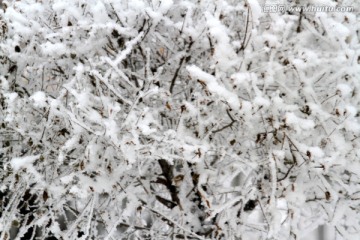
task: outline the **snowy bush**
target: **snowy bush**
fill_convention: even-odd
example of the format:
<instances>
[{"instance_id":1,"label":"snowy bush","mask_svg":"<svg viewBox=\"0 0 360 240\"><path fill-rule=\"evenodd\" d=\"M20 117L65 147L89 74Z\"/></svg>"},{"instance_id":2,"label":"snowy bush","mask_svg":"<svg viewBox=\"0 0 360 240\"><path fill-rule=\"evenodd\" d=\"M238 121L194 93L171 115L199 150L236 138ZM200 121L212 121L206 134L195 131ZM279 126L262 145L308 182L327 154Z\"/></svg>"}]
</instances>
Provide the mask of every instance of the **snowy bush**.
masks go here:
<instances>
[{"instance_id":1,"label":"snowy bush","mask_svg":"<svg viewBox=\"0 0 360 240\"><path fill-rule=\"evenodd\" d=\"M308 12L262 13L261 8L264 1L137 0L132 1L98 0L50 0L46 1L23 0L19 1L4 1L0 16L0 110L0 154L2 170L0 174L0 239L299 239L321 225L334 226L338 239L358 239L360 228L360 148L358 110L360 99L360 73L359 16L354 12ZM312 1L311 3L349 6L357 1Z\"/></svg>"}]
</instances>

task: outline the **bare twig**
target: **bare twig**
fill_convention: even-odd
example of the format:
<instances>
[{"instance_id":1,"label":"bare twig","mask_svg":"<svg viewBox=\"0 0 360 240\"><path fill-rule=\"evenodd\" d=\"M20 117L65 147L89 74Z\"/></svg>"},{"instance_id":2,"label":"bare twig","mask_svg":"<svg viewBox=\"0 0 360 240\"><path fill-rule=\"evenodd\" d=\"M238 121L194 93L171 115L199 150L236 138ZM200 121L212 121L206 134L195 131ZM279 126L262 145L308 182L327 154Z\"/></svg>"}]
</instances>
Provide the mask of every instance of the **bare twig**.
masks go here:
<instances>
[{"instance_id":1,"label":"bare twig","mask_svg":"<svg viewBox=\"0 0 360 240\"><path fill-rule=\"evenodd\" d=\"M232 121L228 124L216 130L213 130L212 133L217 133L222 131L227 128L232 127L232 126L236 121L231 115L229 112L229 110L226 110L227 114L231 120Z\"/></svg>"},{"instance_id":2,"label":"bare twig","mask_svg":"<svg viewBox=\"0 0 360 240\"><path fill-rule=\"evenodd\" d=\"M185 60L188 56L188 52L189 53L192 46L194 42L195 41L190 40L190 44L189 42L188 46L186 50L186 53L180 60L179 64L171 81L170 87L169 89L170 93L173 93L173 89L175 85L175 82L178 76L180 70Z\"/></svg>"}]
</instances>

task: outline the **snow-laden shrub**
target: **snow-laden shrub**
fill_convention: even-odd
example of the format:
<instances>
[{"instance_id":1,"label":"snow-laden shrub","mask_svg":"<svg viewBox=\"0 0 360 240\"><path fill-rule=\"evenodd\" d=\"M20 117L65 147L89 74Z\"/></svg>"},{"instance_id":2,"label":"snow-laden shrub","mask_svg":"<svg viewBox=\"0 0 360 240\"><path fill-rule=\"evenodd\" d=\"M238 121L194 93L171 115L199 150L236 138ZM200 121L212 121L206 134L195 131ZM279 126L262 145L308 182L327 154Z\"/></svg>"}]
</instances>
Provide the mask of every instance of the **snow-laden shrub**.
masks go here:
<instances>
[{"instance_id":1,"label":"snow-laden shrub","mask_svg":"<svg viewBox=\"0 0 360 240\"><path fill-rule=\"evenodd\" d=\"M358 121L360 80L359 17L353 12L291 12L266 14L261 11L262 1L217 1L173 0L99 1L22 0L4 2L1 10L0 47L0 116L1 200L0 225L1 239L297 239L321 225L332 225L341 239L356 239L360 227L359 202L360 182L359 143L360 125ZM336 4L346 6L357 3L343 0Z\"/></svg>"}]
</instances>

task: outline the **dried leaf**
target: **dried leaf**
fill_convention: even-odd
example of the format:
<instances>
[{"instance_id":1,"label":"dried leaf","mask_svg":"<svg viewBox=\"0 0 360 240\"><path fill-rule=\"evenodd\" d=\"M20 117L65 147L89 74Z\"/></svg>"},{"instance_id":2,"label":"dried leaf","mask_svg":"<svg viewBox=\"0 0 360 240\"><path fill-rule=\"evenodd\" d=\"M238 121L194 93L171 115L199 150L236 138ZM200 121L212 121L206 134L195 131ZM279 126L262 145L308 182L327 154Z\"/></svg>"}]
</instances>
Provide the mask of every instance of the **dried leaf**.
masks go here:
<instances>
[{"instance_id":1,"label":"dried leaf","mask_svg":"<svg viewBox=\"0 0 360 240\"><path fill-rule=\"evenodd\" d=\"M184 113L182 112L186 111L186 107L187 106L183 105L181 107L181 113Z\"/></svg>"},{"instance_id":2,"label":"dried leaf","mask_svg":"<svg viewBox=\"0 0 360 240\"><path fill-rule=\"evenodd\" d=\"M170 104L168 103L170 102L166 102L166 108L170 110L171 112L172 109Z\"/></svg>"},{"instance_id":3,"label":"dried leaf","mask_svg":"<svg viewBox=\"0 0 360 240\"><path fill-rule=\"evenodd\" d=\"M42 195L44 202L46 202L48 198L49 198L48 193L45 189L43 192L43 197Z\"/></svg>"},{"instance_id":4,"label":"dried leaf","mask_svg":"<svg viewBox=\"0 0 360 240\"><path fill-rule=\"evenodd\" d=\"M256 206L256 200L251 200L251 199L245 204L244 209L244 211L252 211Z\"/></svg>"},{"instance_id":5,"label":"dried leaf","mask_svg":"<svg viewBox=\"0 0 360 240\"><path fill-rule=\"evenodd\" d=\"M330 200L331 196L330 192L328 190L327 192L326 190L325 195L326 200Z\"/></svg>"},{"instance_id":6,"label":"dried leaf","mask_svg":"<svg viewBox=\"0 0 360 240\"><path fill-rule=\"evenodd\" d=\"M84 170L85 166L84 161L81 161L80 166L80 170Z\"/></svg>"},{"instance_id":7,"label":"dried leaf","mask_svg":"<svg viewBox=\"0 0 360 240\"><path fill-rule=\"evenodd\" d=\"M164 56L165 50L163 47L160 47L159 50L159 54L162 56Z\"/></svg>"}]
</instances>

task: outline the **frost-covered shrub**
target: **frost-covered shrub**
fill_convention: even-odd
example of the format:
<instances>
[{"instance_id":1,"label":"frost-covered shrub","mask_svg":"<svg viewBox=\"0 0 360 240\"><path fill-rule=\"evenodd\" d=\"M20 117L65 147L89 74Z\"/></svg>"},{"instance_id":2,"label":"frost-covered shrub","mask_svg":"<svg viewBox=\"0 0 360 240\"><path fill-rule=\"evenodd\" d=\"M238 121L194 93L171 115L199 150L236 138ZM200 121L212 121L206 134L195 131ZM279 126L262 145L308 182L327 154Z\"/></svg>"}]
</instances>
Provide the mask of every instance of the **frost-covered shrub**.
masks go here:
<instances>
[{"instance_id":1,"label":"frost-covered shrub","mask_svg":"<svg viewBox=\"0 0 360 240\"><path fill-rule=\"evenodd\" d=\"M334 226L340 239L355 239L359 235L359 143L360 125L358 121L359 91L359 17L353 12L295 12L265 14L261 10L261 1L173 1L169 0L105 1L22 0L4 2L4 10L0 11L0 65L1 95L0 134L1 148L0 225L1 239L293 239L299 239L309 231L325 224ZM339 5L356 4L350 1L337 1Z\"/></svg>"}]
</instances>

